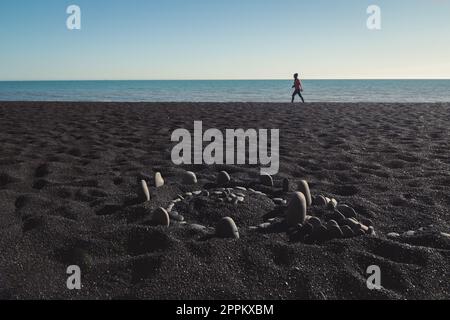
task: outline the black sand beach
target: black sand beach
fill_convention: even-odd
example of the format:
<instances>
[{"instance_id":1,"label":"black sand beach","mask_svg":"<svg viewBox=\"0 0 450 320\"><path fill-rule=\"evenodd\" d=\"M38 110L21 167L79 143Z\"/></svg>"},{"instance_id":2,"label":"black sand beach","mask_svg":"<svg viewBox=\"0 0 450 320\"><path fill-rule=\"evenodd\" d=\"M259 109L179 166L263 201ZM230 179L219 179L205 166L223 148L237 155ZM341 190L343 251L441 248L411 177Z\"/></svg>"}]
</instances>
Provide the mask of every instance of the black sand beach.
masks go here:
<instances>
[{"instance_id":1,"label":"black sand beach","mask_svg":"<svg viewBox=\"0 0 450 320\"><path fill-rule=\"evenodd\" d=\"M12 103L0 102L0 299L450 299L450 293L450 148L450 104L308 104L304 105L233 103L132 104L123 103ZM268 212L275 210L275 205L268 197L248 197L240 207L205 202L184 209L186 224L171 224L170 228L149 226L146 219L155 208L168 205L177 195L202 189L213 183L221 169L229 172L235 185L259 187L266 193L281 194L282 180L288 177L293 192L301 179L308 180L313 196L323 194L355 208L359 219L371 219L377 234L315 243L291 242L286 232L259 232L249 228L264 223ZM205 128L280 128L280 174L274 177L275 188L257 186L259 168L250 166L174 166L171 160L171 133L178 128L192 128L195 120L202 120ZM225 216L232 216L239 228L240 240L208 238L218 221ZM77 263L82 269L82 290L69 291L66 287L66 267ZM366 268L377 264L382 271L381 290L368 290ZM151 201L143 204L135 202L141 178L150 186ZM197 186L184 186L180 178L186 170L196 172L199 181ZM153 182L154 172L161 172L167 184L155 189ZM387 237L392 231L401 234L396 238ZM197 224L207 227L203 229L190 224Z\"/></svg>"}]
</instances>

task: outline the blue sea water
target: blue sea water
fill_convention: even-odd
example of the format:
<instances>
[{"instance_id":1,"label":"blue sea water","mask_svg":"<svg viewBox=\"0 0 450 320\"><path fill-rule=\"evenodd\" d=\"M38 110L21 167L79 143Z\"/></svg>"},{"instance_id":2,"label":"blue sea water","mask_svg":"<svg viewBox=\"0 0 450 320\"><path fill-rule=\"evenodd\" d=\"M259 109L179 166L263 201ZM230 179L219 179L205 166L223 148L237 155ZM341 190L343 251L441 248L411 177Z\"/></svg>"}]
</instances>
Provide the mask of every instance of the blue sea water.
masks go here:
<instances>
[{"instance_id":1,"label":"blue sea water","mask_svg":"<svg viewBox=\"0 0 450 320\"><path fill-rule=\"evenodd\" d=\"M193 80L159 81L56 81L0 82L0 101L72 101L163 102L290 102L293 81L289 80ZM450 80L303 80L304 98L308 102L450 102Z\"/></svg>"}]
</instances>

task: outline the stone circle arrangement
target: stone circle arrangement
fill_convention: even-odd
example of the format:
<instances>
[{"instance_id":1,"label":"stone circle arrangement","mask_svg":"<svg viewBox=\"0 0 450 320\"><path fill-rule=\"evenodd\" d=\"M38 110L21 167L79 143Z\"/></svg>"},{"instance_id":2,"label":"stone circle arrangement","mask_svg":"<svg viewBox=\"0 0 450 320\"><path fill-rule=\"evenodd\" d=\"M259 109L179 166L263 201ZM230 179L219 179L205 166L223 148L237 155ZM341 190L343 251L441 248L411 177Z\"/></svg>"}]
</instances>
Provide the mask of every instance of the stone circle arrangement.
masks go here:
<instances>
[{"instance_id":1,"label":"stone circle arrangement","mask_svg":"<svg viewBox=\"0 0 450 320\"><path fill-rule=\"evenodd\" d=\"M203 189L179 195L169 203L167 207L158 207L152 214L151 219L152 225L170 227L171 223L190 226L199 229L207 229L206 227L196 224L191 224L186 221L184 216L176 211L179 204L191 202L198 198L208 198L216 202L218 206L228 203L238 206L244 202L246 198L258 195L266 197L272 201L278 209L279 215L256 226L247 227L248 231L265 233L286 232L291 242L316 243L324 242L336 239L345 239L369 235L376 235L372 221L364 218L358 220L358 214L353 208L345 204L339 204L337 200L323 195L312 196L308 182L303 180L298 183L298 191L290 192L290 183L288 179L283 179L283 197L273 197L261 191L241 186L230 186L231 177L227 172L223 171L217 175L217 185L209 189ZM215 236L221 238L240 239L239 228L231 217L225 217L216 223ZM198 181L195 172L186 171L182 178L182 184L192 186L197 185ZM142 180L139 192L142 202L151 201L147 182ZM272 177L268 175L261 175L258 183L266 188L274 188L274 182ZM160 172L155 174L155 188L163 187L165 182ZM314 215L307 212L314 211Z\"/></svg>"}]
</instances>

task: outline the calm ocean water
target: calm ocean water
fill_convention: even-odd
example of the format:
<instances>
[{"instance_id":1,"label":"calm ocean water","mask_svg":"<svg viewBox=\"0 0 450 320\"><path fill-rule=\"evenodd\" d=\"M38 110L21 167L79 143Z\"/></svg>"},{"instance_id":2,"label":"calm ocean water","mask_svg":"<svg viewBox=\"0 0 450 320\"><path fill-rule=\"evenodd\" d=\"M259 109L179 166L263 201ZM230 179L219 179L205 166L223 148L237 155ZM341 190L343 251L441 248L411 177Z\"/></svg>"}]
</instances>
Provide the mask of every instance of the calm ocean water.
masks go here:
<instances>
[{"instance_id":1,"label":"calm ocean water","mask_svg":"<svg viewBox=\"0 0 450 320\"><path fill-rule=\"evenodd\" d=\"M293 81L289 80L219 80L189 81L51 81L29 82L0 82L0 101L123 101L136 102L140 101L151 102L171 101L176 102L184 101L201 102L290 102ZM303 84L305 89L304 96L307 102L450 102L450 80L304 80Z\"/></svg>"}]
</instances>

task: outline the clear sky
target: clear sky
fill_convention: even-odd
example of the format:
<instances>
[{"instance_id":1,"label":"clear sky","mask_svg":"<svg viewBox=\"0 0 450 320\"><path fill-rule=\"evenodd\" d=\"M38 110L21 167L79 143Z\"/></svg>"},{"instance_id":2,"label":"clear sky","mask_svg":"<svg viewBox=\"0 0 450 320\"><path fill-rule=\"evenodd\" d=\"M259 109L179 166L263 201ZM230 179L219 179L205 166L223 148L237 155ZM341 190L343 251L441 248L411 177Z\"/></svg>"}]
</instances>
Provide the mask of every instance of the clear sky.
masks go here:
<instances>
[{"instance_id":1,"label":"clear sky","mask_svg":"<svg viewBox=\"0 0 450 320\"><path fill-rule=\"evenodd\" d=\"M183 79L287 79L295 70L305 78L450 78L450 0L69 0L0 0L0 80ZM66 8L72 4L80 5L82 14L82 30L69 31L66 27ZM380 5L382 12L382 31L372 31L366 28L367 7L372 4Z\"/></svg>"}]
</instances>

